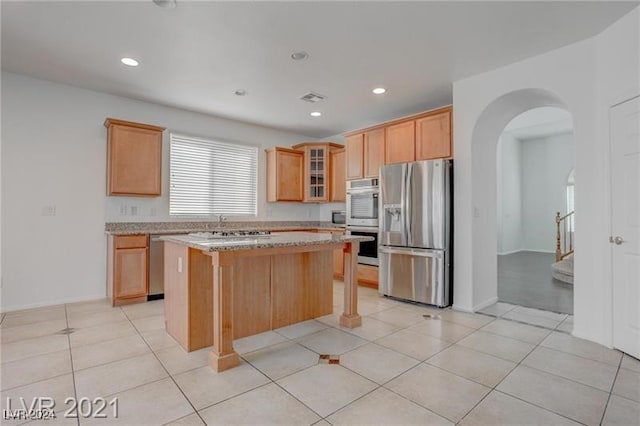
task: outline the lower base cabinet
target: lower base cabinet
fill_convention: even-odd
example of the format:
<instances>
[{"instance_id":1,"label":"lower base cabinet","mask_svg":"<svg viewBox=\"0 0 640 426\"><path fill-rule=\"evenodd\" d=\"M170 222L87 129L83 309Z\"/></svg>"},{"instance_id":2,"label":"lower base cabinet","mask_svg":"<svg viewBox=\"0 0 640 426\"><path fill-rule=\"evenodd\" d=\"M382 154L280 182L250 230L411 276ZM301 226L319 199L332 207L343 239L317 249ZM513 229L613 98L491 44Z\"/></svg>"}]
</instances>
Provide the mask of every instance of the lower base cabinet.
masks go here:
<instances>
[{"instance_id":1,"label":"lower base cabinet","mask_svg":"<svg viewBox=\"0 0 640 426\"><path fill-rule=\"evenodd\" d=\"M109 236L108 243L108 264L107 295L111 298L113 306L135 303L146 302L149 282L148 277L149 239L147 235L127 235L125 236Z\"/></svg>"},{"instance_id":2,"label":"lower base cabinet","mask_svg":"<svg viewBox=\"0 0 640 426\"><path fill-rule=\"evenodd\" d=\"M362 264L358 264L358 273L357 275L359 284L368 287L378 289L378 267L369 265Z\"/></svg>"},{"instance_id":3,"label":"lower base cabinet","mask_svg":"<svg viewBox=\"0 0 640 426\"><path fill-rule=\"evenodd\" d=\"M357 278L359 284L368 287L378 289L378 267L364 264L358 264ZM333 257L333 272L334 278L342 280L344 277L344 259L342 249L334 250ZM336 235L344 235L344 230L324 230L320 229L316 232L325 233L330 233Z\"/></svg>"},{"instance_id":4,"label":"lower base cabinet","mask_svg":"<svg viewBox=\"0 0 640 426\"><path fill-rule=\"evenodd\" d=\"M233 262L234 288L232 293L233 319L233 339L238 339L330 314L333 310L333 290L330 267L332 263L332 252L322 251L241 257L237 257ZM211 257L196 249L165 241L165 262L164 266L166 331L188 352L213 345L213 272Z\"/></svg>"}]
</instances>

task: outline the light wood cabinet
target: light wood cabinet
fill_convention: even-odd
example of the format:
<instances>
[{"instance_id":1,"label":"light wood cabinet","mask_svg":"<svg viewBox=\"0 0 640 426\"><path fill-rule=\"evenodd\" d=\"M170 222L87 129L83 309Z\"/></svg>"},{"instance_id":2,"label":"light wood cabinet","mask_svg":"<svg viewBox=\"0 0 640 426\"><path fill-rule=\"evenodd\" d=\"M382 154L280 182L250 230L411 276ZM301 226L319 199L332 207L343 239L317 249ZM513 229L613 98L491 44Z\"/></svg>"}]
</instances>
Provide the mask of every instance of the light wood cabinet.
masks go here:
<instances>
[{"instance_id":1,"label":"light wood cabinet","mask_svg":"<svg viewBox=\"0 0 640 426\"><path fill-rule=\"evenodd\" d=\"M165 128L161 127L115 119L107 118L104 124L108 128L107 143L107 195L161 196L162 136Z\"/></svg>"},{"instance_id":2,"label":"light wood cabinet","mask_svg":"<svg viewBox=\"0 0 640 426\"><path fill-rule=\"evenodd\" d=\"M303 202L325 202L330 201L331 178L330 169L330 151L343 148L343 146L333 143L304 142L293 146L292 148L300 150L304 152L304 195Z\"/></svg>"},{"instance_id":3,"label":"light wood cabinet","mask_svg":"<svg viewBox=\"0 0 640 426\"><path fill-rule=\"evenodd\" d=\"M304 194L303 187L304 153L303 151L279 147L266 149L267 157L267 202L286 201L303 201Z\"/></svg>"},{"instance_id":4,"label":"light wood cabinet","mask_svg":"<svg viewBox=\"0 0 640 426\"><path fill-rule=\"evenodd\" d=\"M441 158L452 158L453 154L452 139L452 106L421 113L364 129L345 134L346 146L346 180L353 179L377 177L381 165Z\"/></svg>"},{"instance_id":5,"label":"light wood cabinet","mask_svg":"<svg viewBox=\"0 0 640 426\"><path fill-rule=\"evenodd\" d=\"M385 164L385 129L381 128L370 131L349 136L345 138L346 146L346 180L378 177L380 167Z\"/></svg>"},{"instance_id":6,"label":"light wood cabinet","mask_svg":"<svg viewBox=\"0 0 640 426\"><path fill-rule=\"evenodd\" d=\"M329 151L327 145L305 144L293 145L293 149L301 149L304 153L304 177L303 181L304 193L303 202L320 202L329 200L329 188L328 184L329 170Z\"/></svg>"},{"instance_id":7,"label":"light wood cabinet","mask_svg":"<svg viewBox=\"0 0 640 426\"><path fill-rule=\"evenodd\" d=\"M416 139L415 143L416 149L416 160L424 160L440 158L446 158L451 156L451 111L447 111L415 120L416 132Z\"/></svg>"},{"instance_id":8,"label":"light wood cabinet","mask_svg":"<svg viewBox=\"0 0 640 426\"><path fill-rule=\"evenodd\" d=\"M389 164L410 162L415 160L415 121L408 121L389 126L385 128L385 164Z\"/></svg>"},{"instance_id":9,"label":"light wood cabinet","mask_svg":"<svg viewBox=\"0 0 640 426\"><path fill-rule=\"evenodd\" d=\"M364 151L363 155L364 159L364 178L379 177L379 168L385 164L385 128L369 131L364 133Z\"/></svg>"},{"instance_id":10,"label":"light wood cabinet","mask_svg":"<svg viewBox=\"0 0 640 426\"><path fill-rule=\"evenodd\" d=\"M342 149L330 150L330 201L335 202L343 202L346 200L345 159L346 152L344 148Z\"/></svg>"},{"instance_id":11,"label":"light wood cabinet","mask_svg":"<svg viewBox=\"0 0 640 426\"><path fill-rule=\"evenodd\" d=\"M132 235L130 236L110 236L108 242L108 294L111 298L113 306L146 301L148 292L148 235Z\"/></svg>"},{"instance_id":12,"label":"light wood cabinet","mask_svg":"<svg viewBox=\"0 0 640 426\"><path fill-rule=\"evenodd\" d=\"M377 289L378 287L378 276L379 268L376 266L362 264L358 264L358 270L357 277L358 283L364 286Z\"/></svg>"},{"instance_id":13,"label":"light wood cabinet","mask_svg":"<svg viewBox=\"0 0 640 426\"><path fill-rule=\"evenodd\" d=\"M353 135L345 138L346 162L346 178L347 180L363 178L364 170L364 133Z\"/></svg>"},{"instance_id":14,"label":"light wood cabinet","mask_svg":"<svg viewBox=\"0 0 640 426\"><path fill-rule=\"evenodd\" d=\"M343 249L341 248L333 251L333 274L334 278L339 279L344 279L344 256ZM315 232L336 235L344 235L345 231L341 230L334 230L316 229L318 230Z\"/></svg>"}]
</instances>

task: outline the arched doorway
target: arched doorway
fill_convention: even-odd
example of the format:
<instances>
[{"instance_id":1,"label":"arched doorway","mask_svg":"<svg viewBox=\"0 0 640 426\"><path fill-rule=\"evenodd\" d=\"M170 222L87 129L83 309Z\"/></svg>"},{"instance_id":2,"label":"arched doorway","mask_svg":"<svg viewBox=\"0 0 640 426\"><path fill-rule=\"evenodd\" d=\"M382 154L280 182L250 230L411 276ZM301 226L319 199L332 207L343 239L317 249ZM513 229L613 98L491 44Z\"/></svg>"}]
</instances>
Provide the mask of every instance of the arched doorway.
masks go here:
<instances>
[{"instance_id":1,"label":"arched doorway","mask_svg":"<svg viewBox=\"0 0 640 426\"><path fill-rule=\"evenodd\" d=\"M478 311L497 302L497 222L496 157L498 140L503 130L512 119L530 109L542 107L557 107L570 111L566 103L556 94L544 89L529 88L512 91L493 100L482 110L468 136L470 140L470 157L460 159L471 167L458 168L456 174L456 205L464 207L455 213L455 243L454 264L456 268L454 299L454 307L463 310ZM467 182L469 187L461 187L459 182Z\"/></svg>"},{"instance_id":2,"label":"arched doorway","mask_svg":"<svg viewBox=\"0 0 640 426\"><path fill-rule=\"evenodd\" d=\"M573 222L574 179L568 183L567 177L575 167L575 145L573 135L573 125L570 113L564 109L555 107L543 107L529 110L519 115L509 122L500 136L497 147L497 255L498 301L538 309L534 310L518 309L507 314L515 319L537 321L542 325L552 326L547 315L536 310L542 310L565 314L573 314ZM529 315L544 316L543 320L531 319Z\"/></svg>"}]
</instances>

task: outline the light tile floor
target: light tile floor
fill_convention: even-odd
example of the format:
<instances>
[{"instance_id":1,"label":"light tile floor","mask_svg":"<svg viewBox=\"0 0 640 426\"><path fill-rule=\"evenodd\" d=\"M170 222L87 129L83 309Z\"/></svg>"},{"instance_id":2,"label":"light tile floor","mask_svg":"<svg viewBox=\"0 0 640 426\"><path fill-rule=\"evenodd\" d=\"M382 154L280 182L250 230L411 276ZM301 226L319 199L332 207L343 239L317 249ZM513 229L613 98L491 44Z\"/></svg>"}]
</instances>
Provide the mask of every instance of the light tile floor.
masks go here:
<instances>
[{"instance_id":1,"label":"light tile floor","mask_svg":"<svg viewBox=\"0 0 640 426\"><path fill-rule=\"evenodd\" d=\"M57 419L46 424L200 425L205 424L383 424L540 425L611 424L640 425L640 361L614 350L572 337L573 317L498 302L478 315L431 308L384 298L371 289L359 288L364 326L351 330L338 325L342 297L335 297L335 314L236 341L234 345L244 361L236 368L216 375L207 365L209 348L187 353L164 331L163 301L114 308L105 300L1 314L0 321L0 399L4 410L10 398L13 410L19 407L21 396L28 405L37 395L55 398ZM112 405L105 410L108 418L63 418L66 397L118 399L118 417L114 419ZM319 363L319 354L340 356L340 365ZM341 296L343 283L335 282L335 294ZM69 335L60 332L67 327L75 329ZM20 424L24 421L1 421L5 424Z\"/></svg>"}]
</instances>

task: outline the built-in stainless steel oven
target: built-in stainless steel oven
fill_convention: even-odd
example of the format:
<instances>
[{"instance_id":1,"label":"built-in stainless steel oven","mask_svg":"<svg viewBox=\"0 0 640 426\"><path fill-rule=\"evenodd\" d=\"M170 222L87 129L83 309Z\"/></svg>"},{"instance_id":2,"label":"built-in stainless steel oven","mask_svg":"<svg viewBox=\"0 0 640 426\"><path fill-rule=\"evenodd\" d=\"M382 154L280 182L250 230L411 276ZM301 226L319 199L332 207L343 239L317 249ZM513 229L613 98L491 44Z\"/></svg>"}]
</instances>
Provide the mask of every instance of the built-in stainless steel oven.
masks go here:
<instances>
[{"instance_id":1,"label":"built-in stainless steel oven","mask_svg":"<svg viewBox=\"0 0 640 426\"><path fill-rule=\"evenodd\" d=\"M374 241L368 241L360 242L358 256L358 263L369 265L378 266L378 228L368 227L347 226L346 233L348 235L353 235L373 237Z\"/></svg>"},{"instance_id":2,"label":"built-in stainless steel oven","mask_svg":"<svg viewBox=\"0 0 640 426\"><path fill-rule=\"evenodd\" d=\"M379 191L377 178L371 179L363 179L347 181L346 200L346 205L347 213L346 222L347 226L355 226L375 228L377 233L378 221L378 199Z\"/></svg>"}]
</instances>

